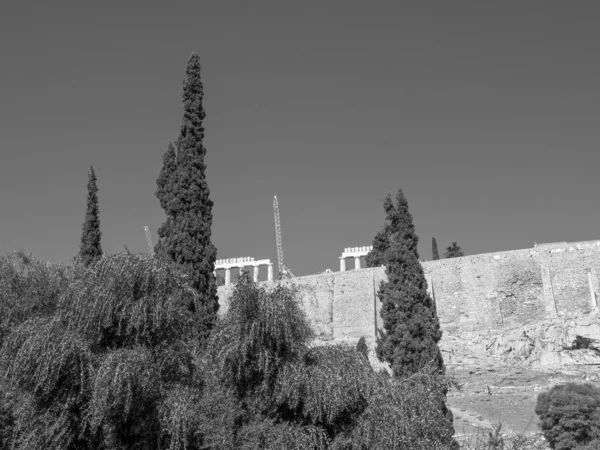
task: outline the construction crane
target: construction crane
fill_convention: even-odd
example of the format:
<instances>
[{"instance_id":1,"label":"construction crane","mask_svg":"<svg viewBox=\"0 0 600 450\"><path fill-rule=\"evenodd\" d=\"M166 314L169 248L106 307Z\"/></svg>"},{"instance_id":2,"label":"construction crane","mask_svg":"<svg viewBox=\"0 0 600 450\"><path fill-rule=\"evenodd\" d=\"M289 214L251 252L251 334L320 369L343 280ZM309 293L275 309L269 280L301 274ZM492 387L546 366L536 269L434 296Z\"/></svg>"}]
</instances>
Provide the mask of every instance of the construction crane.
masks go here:
<instances>
[{"instance_id":1,"label":"construction crane","mask_svg":"<svg viewBox=\"0 0 600 450\"><path fill-rule=\"evenodd\" d=\"M276 196L274 196L273 206L274 212L275 231L276 235L277 257L278 262L279 278L293 278L295 277L291 271L285 266L284 261L284 256L282 242L282 238L280 218L279 212L278 201Z\"/></svg>"},{"instance_id":2,"label":"construction crane","mask_svg":"<svg viewBox=\"0 0 600 450\"><path fill-rule=\"evenodd\" d=\"M154 250L150 232L148 226L144 226L144 228L146 236L147 243L150 255L153 256L154 256Z\"/></svg>"}]
</instances>

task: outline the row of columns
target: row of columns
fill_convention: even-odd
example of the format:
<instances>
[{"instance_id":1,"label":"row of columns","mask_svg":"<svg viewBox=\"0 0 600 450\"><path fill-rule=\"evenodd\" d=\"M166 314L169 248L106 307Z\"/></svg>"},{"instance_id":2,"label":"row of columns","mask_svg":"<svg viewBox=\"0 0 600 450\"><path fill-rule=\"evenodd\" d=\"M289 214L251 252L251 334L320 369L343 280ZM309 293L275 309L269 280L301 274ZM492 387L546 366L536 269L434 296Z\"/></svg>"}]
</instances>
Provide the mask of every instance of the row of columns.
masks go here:
<instances>
[{"instance_id":1,"label":"row of columns","mask_svg":"<svg viewBox=\"0 0 600 450\"><path fill-rule=\"evenodd\" d=\"M217 260L215 263L215 269L214 273L215 277L217 269L225 269L225 285L227 286L231 284L231 268L237 268L241 271L246 267L253 267L253 280L257 283L259 274L259 268L262 264L267 266L267 281L273 281L273 265L269 259L259 260L257 261L250 257L244 257L240 258L234 258Z\"/></svg>"},{"instance_id":2,"label":"row of columns","mask_svg":"<svg viewBox=\"0 0 600 450\"><path fill-rule=\"evenodd\" d=\"M353 257L355 262L355 269L361 269L361 257L367 255L374 248L371 246L364 246L362 247L355 247L345 248L340 258L340 272L346 271L346 258Z\"/></svg>"}]
</instances>

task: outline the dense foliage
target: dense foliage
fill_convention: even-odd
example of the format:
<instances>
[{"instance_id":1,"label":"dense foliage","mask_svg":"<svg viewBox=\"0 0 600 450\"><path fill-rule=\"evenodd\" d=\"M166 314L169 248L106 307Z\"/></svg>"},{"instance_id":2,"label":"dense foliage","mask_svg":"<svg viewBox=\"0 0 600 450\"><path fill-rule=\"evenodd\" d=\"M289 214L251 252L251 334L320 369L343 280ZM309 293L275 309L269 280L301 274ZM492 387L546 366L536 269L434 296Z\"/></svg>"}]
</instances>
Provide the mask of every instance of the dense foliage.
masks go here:
<instances>
[{"instance_id":1,"label":"dense foliage","mask_svg":"<svg viewBox=\"0 0 600 450\"><path fill-rule=\"evenodd\" d=\"M449 380L426 370L406 380L391 380L374 372L363 352L349 346L311 347L312 333L293 287L279 285L269 288L253 283L247 273L241 276L225 315L217 323L204 350L198 343L202 328L197 312L190 315L190 305L197 305L201 299L179 266L142 255L106 255L87 267L77 262L69 267L44 265L19 252L0 259L2 275L12 277L12 282L0 285L3 301L30 296L30 304L6 301L2 304L12 321L6 327L6 337L0 351L0 449L34 450L39 448L60 450L177 449L414 449L451 448L453 440L439 402ZM45 284L48 289L37 292Z\"/></svg>"},{"instance_id":2,"label":"dense foliage","mask_svg":"<svg viewBox=\"0 0 600 450\"><path fill-rule=\"evenodd\" d=\"M392 237L396 235L406 240L409 250L414 253L418 260L417 244L418 246L418 238L414 232L414 226L412 221L412 217L408 211L408 205L402 190L398 190L396 197L396 204L395 206L390 194L386 195L383 202L384 210L386 215L384 225L381 230L377 233L373 240L373 248L366 257L366 263L367 267L376 267L386 265L387 261L386 253L392 244Z\"/></svg>"},{"instance_id":3,"label":"dense foliage","mask_svg":"<svg viewBox=\"0 0 600 450\"><path fill-rule=\"evenodd\" d=\"M0 258L0 347L2 344L5 336L13 329L21 324L26 320L35 317L45 317L53 314L58 302L59 295L68 283L69 268L65 266L39 262L30 254L18 250Z\"/></svg>"},{"instance_id":4,"label":"dense foliage","mask_svg":"<svg viewBox=\"0 0 600 450\"><path fill-rule=\"evenodd\" d=\"M82 227L82 231L79 255L84 264L88 265L102 256L101 241L101 235L99 215L97 179L92 166L88 174L88 193L85 220Z\"/></svg>"},{"instance_id":5,"label":"dense foliage","mask_svg":"<svg viewBox=\"0 0 600 450\"><path fill-rule=\"evenodd\" d=\"M166 215L166 220L158 230L159 239L155 251L158 257L177 263L188 273L191 286L195 289L200 296L201 321L203 328L203 339L206 339L216 320L218 308L217 289L216 281L213 273L216 259L216 250L211 240L212 210L213 205L205 174L206 166L204 161L206 152L203 142L204 138L203 122L205 115L203 104L203 89L199 56L193 53L188 61L182 96L184 112L178 138L175 146L170 145L163 159L163 166L158 177L156 194Z\"/></svg>"},{"instance_id":6,"label":"dense foliage","mask_svg":"<svg viewBox=\"0 0 600 450\"><path fill-rule=\"evenodd\" d=\"M568 450L575 449L580 450L589 449L600 449L600 388L590 384L567 383L563 385L556 385L548 391L541 393L538 397L535 411L540 420L540 426L546 439L552 448L558 450Z\"/></svg>"},{"instance_id":7,"label":"dense foliage","mask_svg":"<svg viewBox=\"0 0 600 450\"><path fill-rule=\"evenodd\" d=\"M194 362L199 334L198 313L190 313L191 305L198 305L200 296L188 286L185 275L175 268L139 255L118 254L104 257L86 268L76 265L70 269L66 283L61 272L56 270L49 285L59 287L56 296L33 299L39 306L44 301L53 303L46 313L31 313L28 318L12 327L0 350L0 368L6 382L4 393L7 399L10 430L4 429L0 435L9 436L15 449L70 449L179 448L186 437L179 434L179 422L169 415L169 405L178 404L183 391L187 399L199 394L198 367ZM18 291L9 295L20 295Z\"/></svg>"},{"instance_id":8,"label":"dense foliage","mask_svg":"<svg viewBox=\"0 0 600 450\"><path fill-rule=\"evenodd\" d=\"M446 258L452 258L461 257L465 255L461 247L459 246L457 242L452 242L452 244L446 248L445 257Z\"/></svg>"},{"instance_id":9,"label":"dense foliage","mask_svg":"<svg viewBox=\"0 0 600 450\"><path fill-rule=\"evenodd\" d=\"M417 238L403 193L399 190L395 207L389 195L384 202L388 222L378 237L372 261L387 265L390 282L381 287L385 333L378 344L397 375L396 379L374 372L368 360L368 347L364 338L356 345L311 346L313 334L293 286L286 284L257 285L246 271L240 275L225 313L219 318L214 271L216 251L211 242L212 208L205 176L203 89L198 55L191 55L183 88L184 115L177 143L168 147L158 179L156 194L168 218L159 230L156 258L126 252L114 255L101 255L95 174L91 168L88 203L81 255L65 266L41 263L20 251L0 259L0 450L223 450L228 449L399 450L454 449L452 418L445 408L445 395L450 384L436 346L439 327L418 261ZM407 320L405 332L413 341L386 355L397 334L393 321Z\"/></svg>"},{"instance_id":10,"label":"dense foliage","mask_svg":"<svg viewBox=\"0 0 600 450\"><path fill-rule=\"evenodd\" d=\"M386 268L387 280L381 284L378 295L382 302L381 315L383 322L383 331L378 339L376 351L379 359L390 364L394 373L398 377L410 376L432 363L441 374L444 370L443 360L438 345L442 335L434 303L427 291L426 281L419 260L408 250L404 240L393 242L388 252L388 264Z\"/></svg>"},{"instance_id":11,"label":"dense foliage","mask_svg":"<svg viewBox=\"0 0 600 450\"><path fill-rule=\"evenodd\" d=\"M441 332L433 301L427 291L427 285L417 250L418 238L415 232L412 216L408 209L408 203L402 191L398 190L396 197L396 205L394 205L389 194L384 201L384 208L386 212L386 222L382 231L388 236L386 246L383 250L383 259L386 265L387 281L381 284L378 295L382 303L381 316L383 320L383 332L377 342L377 354L379 359L389 363L397 377L409 376L417 372L423 367L432 363L443 372L443 361L437 344L441 338Z\"/></svg>"},{"instance_id":12,"label":"dense foliage","mask_svg":"<svg viewBox=\"0 0 600 450\"><path fill-rule=\"evenodd\" d=\"M428 294L426 281L418 254L418 237L415 232L412 216L408 209L408 202L400 189L396 196L396 205L392 202L390 194L385 199L386 223L375 239L373 251L369 255L372 260L385 263L387 280L381 283L378 293L382 305L380 314L383 320L383 327L377 340L376 352L379 359L390 364L395 378L402 380L424 371L440 376L446 373L438 343L442 335L434 301ZM453 435L452 415L445 405L446 390L440 390L436 411L448 419L442 423L448 426L446 434Z\"/></svg>"},{"instance_id":13,"label":"dense foliage","mask_svg":"<svg viewBox=\"0 0 600 450\"><path fill-rule=\"evenodd\" d=\"M432 239L432 256L433 260L438 260L440 259L439 254L437 241L436 240L434 236Z\"/></svg>"}]
</instances>

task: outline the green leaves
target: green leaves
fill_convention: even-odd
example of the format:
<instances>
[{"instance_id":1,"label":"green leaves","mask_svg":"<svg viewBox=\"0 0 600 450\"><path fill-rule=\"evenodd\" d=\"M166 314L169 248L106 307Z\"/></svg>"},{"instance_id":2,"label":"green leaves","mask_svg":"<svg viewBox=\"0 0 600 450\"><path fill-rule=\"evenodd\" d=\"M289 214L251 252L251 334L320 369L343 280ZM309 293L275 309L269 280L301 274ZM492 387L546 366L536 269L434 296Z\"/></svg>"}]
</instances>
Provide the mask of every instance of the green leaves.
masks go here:
<instances>
[{"instance_id":1,"label":"green leaves","mask_svg":"<svg viewBox=\"0 0 600 450\"><path fill-rule=\"evenodd\" d=\"M57 399L64 401L70 398L80 398L87 390L93 371L92 363L93 359L86 342L76 333L70 332L64 328L63 324L54 318L32 318L21 325L9 335L0 352L0 360L5 371L5 375L9 381L43 399Z\"/></svg>"},{"instance_id":2,"label":"green leaves","mask_svg":"<svg viewBox=\"0 0 600 450\"><path fill-rule=\"evenodd\" d=\"M280 407L284 406L291 411L314 424L319 424L335 432L339 432L360 414L365 407L370 388L370 379L373 375L370 364L353 348L340 345L334 346L316 347L307 351L300 360L284 366L278 377L275 392L276 403Z\"/></svg>"},{"instance_id":3,"label":"green leaves","mask_svg":"<svg viewBox=\"0 0 600 450\"><path fill-rule=\"evenodd\" d=\"M182 333L195 333L193 320L198 316L190 312L199 309L199 294L188 286L184 274L174 266L162 264L145 255L131 255L122 253L115 255L107 255L95 264L91 265L81 277L75 279L60 299L59 315L69 328L76 330L101 347L122 347L137 344L154 346L165 340L173 341L178 340Z\"/></svg>"},{"instance_id":4,"label":"green leaves","mask_svg":"<svg viewBox=\"0 0 600 450\"><path fill-rule=\"evenodd\" d=\"M148 404L159 398L161 384L154 366L151 353L147 348L138 347L131 349L120 349L108 352L102 359L100 364L96 371L92 391L90 409L90 422L94 432L105 421L118 417L120 421L127 422Z\"/></svg>"},{"instance_id":5,"label":"green leaves","mask_svg":"<svg viewBox=\"0 0 600 450\"><path fill-rule=\"evenodd\" d=\"M175 388L190 389L201 393L203 381L199 373L202 368L197 319L201 312L198 293L188 285L186 276L179 267L144 256L124 253L116 255L106 255L87 266L79 265L57 272L57 291L52 291L57 300L50 311L43 314L31 313L32 308L25 309L30 315L25 321L10 328L0 352L0 374L8 381L2 392L21 401L12 403L7 414L15 420L10 435L18 449L45 448L66 450L131 448L129 441L156 443L160 435L159 407ZM5 286L6 297L18 300L22 293L30 292L35 283L15 268L13 276L12 290ZM16 261L29 267L27 275L37 274L45 281L49 276L38 263L20 256ZM175 414L197 416L197 412L183 408ZM11 265L0 259L0 268L19 267ZM6 308L11 316L19 302ZM162 435L166 441L170 439L168 428Z\"/></svg>"},{"instance_id":6,"label":"green leaves","mask_svg":"<svg viewBox=\"0 0 600 450\"><path fill-rule=\"evenodd\" d=\"M234 289L229 309L222 323L214 332L210 344L211 354L221 373L236 390L240 396L248 395L255 390L271 391L277 372L288 362L297 358L306 347L312 335L304 313L297 301L293 289L280 285L270 291L252 282L249 276L246 272L239 280Z\"/></svg>"},{"instance_id":7,"label":"green leaves","mask_svg":"<svg viewBox=\"0 0 600 450\"><path fill-rule=\"evenodd\" d=\"M539 394L535 410L540 420L540 427L546 439L550 444L552 448L561 449L588 449L599 448L592 443L597 444L600 440L600 389L592 384L566 383L567 384L553 386L549 391Z\"/></svg>"}]
</instances>

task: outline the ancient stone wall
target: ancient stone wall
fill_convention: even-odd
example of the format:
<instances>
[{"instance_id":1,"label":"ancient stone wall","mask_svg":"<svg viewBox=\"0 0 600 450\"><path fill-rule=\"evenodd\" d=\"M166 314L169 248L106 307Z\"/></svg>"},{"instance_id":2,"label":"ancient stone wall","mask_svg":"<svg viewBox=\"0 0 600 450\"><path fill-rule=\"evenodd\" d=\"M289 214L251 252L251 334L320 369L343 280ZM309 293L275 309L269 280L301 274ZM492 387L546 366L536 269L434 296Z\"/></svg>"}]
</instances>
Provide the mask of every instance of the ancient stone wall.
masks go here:
<instances>
[{"instance_id":1,"label":"ancient stone wall","mask_svg":"<svg viewBox=\"0 0 600 450\"><path fill-rule=\"evenodd\" d=\"M593 305L590 293L590 282L597 300L598 288L597 274L600 270L600 241L538 245L534 248L423 262L423 267L435 299L442 328L449 332L495 330L510 328L545 318L559 317L578 312L589 312ZM381 267L330 273L296 278L286 282L295 284L299 289L302 303L319 341L355 342L363 335L373 344L377 327L381 327L380 304L376 294L381 281L386 279L385 269ZM226 311L232 287L223 286L218 289L222 312Z\"/></svg>"}]
</instances>

